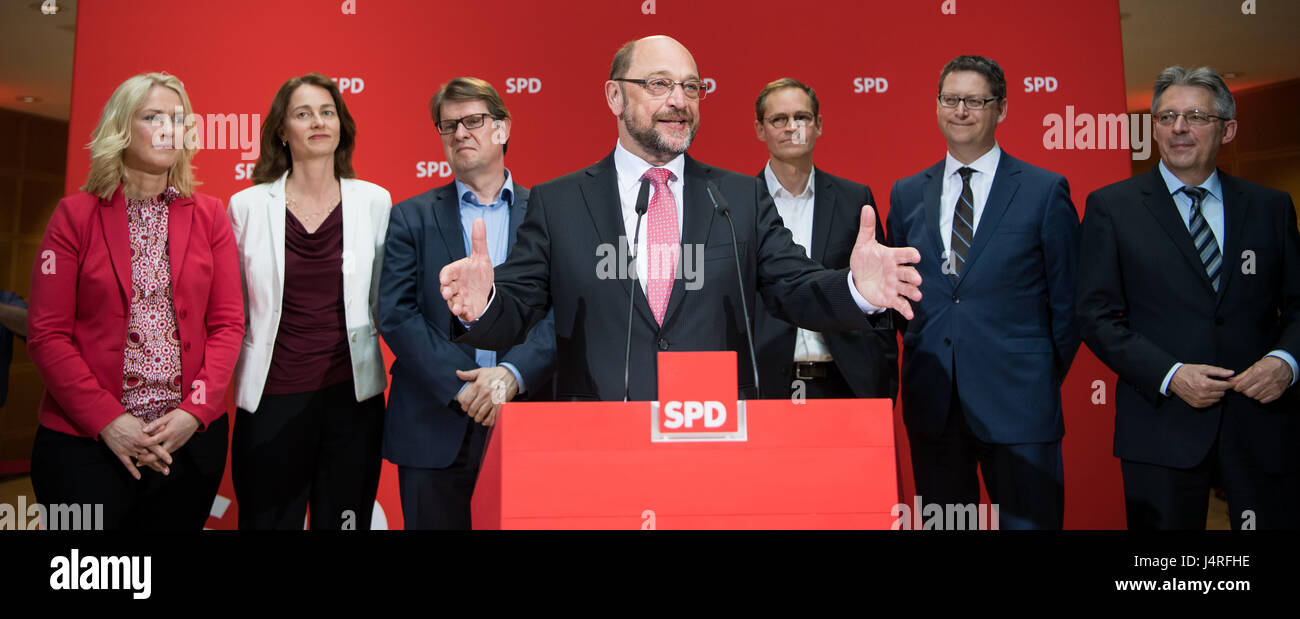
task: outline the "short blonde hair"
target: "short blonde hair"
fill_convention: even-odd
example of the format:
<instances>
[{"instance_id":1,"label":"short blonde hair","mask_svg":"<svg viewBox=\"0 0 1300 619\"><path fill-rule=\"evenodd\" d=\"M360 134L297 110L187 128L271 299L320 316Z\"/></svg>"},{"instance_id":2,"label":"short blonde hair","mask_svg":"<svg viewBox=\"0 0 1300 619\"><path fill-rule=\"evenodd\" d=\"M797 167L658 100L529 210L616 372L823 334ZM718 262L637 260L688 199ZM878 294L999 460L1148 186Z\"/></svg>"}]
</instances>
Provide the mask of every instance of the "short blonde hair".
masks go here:
<instances>
[{"instance_id":1,"label":"short blonde hair","mask_svg":"<svg viewBox=\"0 0 1300 619\"><path fill-rule=\"evenodd\" d=\"M191 105L182 82L175 76L164 73L147 73L131 77L118 86L105 105L101 117L89 143L91 164L86 183L81 189L104 199L111 199L119 185L125 181L127 172L122 156L132 142L132 118L154 86L166 87L177 93L182 102L185 124L174 129L174 138L182 148L181 154L170 170L168 183L178 191L181 196L191 196L196 183L191 162L199 147L186 139L185 130L192 115Z\"/></svg>"}]
</instances>

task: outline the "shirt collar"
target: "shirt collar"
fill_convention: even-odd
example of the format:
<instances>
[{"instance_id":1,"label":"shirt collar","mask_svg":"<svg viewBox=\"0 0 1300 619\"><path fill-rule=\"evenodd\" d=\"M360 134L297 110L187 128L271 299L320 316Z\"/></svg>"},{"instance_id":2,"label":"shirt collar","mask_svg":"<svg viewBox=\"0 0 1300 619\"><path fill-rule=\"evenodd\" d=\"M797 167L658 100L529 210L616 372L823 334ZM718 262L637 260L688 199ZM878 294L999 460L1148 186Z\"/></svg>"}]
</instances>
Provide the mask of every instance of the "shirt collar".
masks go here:
<instances>
[{"instance_id":1,"label":"shirt collar","mask_svg":"<svg viewBox=\"0 0 1300 619\"><path fill-rule=\"evenodd\" d=\"M684 178L684 155L679 155L663 166L654 166L624 148L620 142L616 143L614 154L614 163L620 191L629 190L636 186L646 171L653 167L663 167L671 171L677 180L676 182L682 182Z\"/></svg>"},{"instance_id":2,"label":"shirt collar","mask_svg":"<svg viewBox=\"0 0 1300 619\"><path fill-rule=\"evenodd\" d=\"M950 152L945 156L945 165L944 178L954 175L961 167L969 167L982 174L986 174L991 179L995 173L1001 156L1000 146L995 142L994 146L986 153L970 164L964 164L954 158Z\"/></svg>"},{"instance_id":3,"label":"shirt collar","mask_svg":"<svg viewBox=\"0 0 1300 619\"><path fill-rule=\"evenodd\" d=\"M787 197L797 198L814 196L814 184L813 180L816 173L815 166L808 176L806 183L800 194L796 196L787 191L772 171L770 159L764 169L765 179L774 198L778 192L784 193Z\"/></svg>"},{"instance_id":4,"label":"shirt collar","mask_svg":"<svg viewBox=\"0 0 1300 619\"><path fill-rule=\"evenodd\" d=\"M1186 185L1169 170L1161 160L1158 164L1158 168L1168 190L1171 195L1177 192ZM1221 182L1216 169L1206 180L1198 186L1205 189L1222 203Z\"/></svg>"},{"instance_id":5,"label":"shirt collar","mask_svg":"<svg viewBox=\"0 0 1300 619\"><path fill-rule=\"evenodd\" d=\"M461 203L481 208L485 208L503 202L508 206L513 206L513 186L511 172L506 168L506 179L498 195L491 201L486 206L480 203L473 191L459 179L455 179L455 185L456 191Z\"/></svg>"}]
</instances>

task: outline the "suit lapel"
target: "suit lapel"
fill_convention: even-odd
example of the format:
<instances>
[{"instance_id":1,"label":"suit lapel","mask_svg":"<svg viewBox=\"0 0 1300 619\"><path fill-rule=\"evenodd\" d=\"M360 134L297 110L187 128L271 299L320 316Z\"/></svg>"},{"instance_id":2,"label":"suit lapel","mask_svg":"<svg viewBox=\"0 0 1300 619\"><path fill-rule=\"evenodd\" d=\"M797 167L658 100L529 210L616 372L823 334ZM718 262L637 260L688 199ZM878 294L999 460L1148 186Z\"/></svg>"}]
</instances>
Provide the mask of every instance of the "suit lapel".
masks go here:
<instances>
[{"instance_id":1,"label":"suit lapel","mask_svg":"<svg viewBox=\"0 0 1300 619\"><path fill-rule=\"evenodd\" d=\"M509 211L508 236L507 255L513 248L515 241L516 232L525 215L525 207L528 197L528 191L516 185L512 188L513 196Z\"/></svg>"},{"instance_id":2,"label":"suit lapel","mask_svg":"<svg viewBox=\"0 0 1300 619\"><path fill-rule=\"evenodd\" d=\"M837 196L834 191L833 184L829 176L813 169L815 192L813 210L813 228L811 240L810 255L814 260L821 264L825 264L825 257L826 247L837 206Z\"/></svg>"},{"instance_id":3,"label":"suit lapel","mask_svg":"<svg viewBox=\"0 0 1300 619\"><path fill-rule=\"evenodd\" d=\"M1249 208L1248 194L1241 189L1235 179L1219 171L1224 213L1224 235L1222 251L1222 265L1220 269L1220 287L1217 300L1221 303L1237 268L1229 268L1229 257L1239 258L1242 249L1244 224Z\"/></svg>"},{"instance_id":4,"label":"suit lapel","mask_svg":"<svg viewBox=\"0 0 1300 619\"><path fill-rule=\"evenodd\" d=\"M603 243L611 243L617 248L622 237L624 244L631 245L635 231L628 235L622 220L621 204L617 184L617 175L612 152L609 156L587 169L580 185L586 207L596 230L598 240ZM618 277L624 290L624 296L634 295L633 302L642 318L653 328L658 329L644 293L639 282L631 277Z\"/></svg>"},{"instance_id":5,"label":"suit lapel","mask_svg":"<svg viewBox=\"0 0 1300 619\"><path fill-rule=\"evenodd\" d=\"M178 197L173 200L168 209L168 240L169 268L173 288L179 280L187 253L190 236L194 201L192 197Z\"/></svg>"},{"instance_id":6,"label":"suit lapel","mask_svg":"<svg viewBox=\"0 0 1300 619\"><path fill-rule=\"evenodd\" d=\"M684 188L683 223L677 272L684 273L686 254L690 251L693 269L699 269L701 265L693 263L702 252L695 252L692 248L705 246L715 214L706 184L713 170L697 162L687 154L684 169ZM664 325L669 324L677 309L681 306L688 291L685 287L685 277L674 277L671 295L664 319Z\"/></svg>"},{"instance_id":7,"label":"suit lapel","mask_svg":"<svg viewBox=\"0 0 1300 619\"><path fill-rule=\"evenodd\" d=\"M122 188L120 186L110 200L100 200L100 213L103 232L114 270L128 305L133 297L131 258L126 203Z\"/></svg>"},{"instance_id":8,"label":"suit lapel","mask_svg":"<svg viewBox=\"0 0 1300 619\"><path fill-rule=\"evenodd\" d=\"M1144 195L1143 204L1157 221L1183 256L1207 291L1213 294L1213 289L1204 265L1195 249L1190 233L1161 176L1157 166L1147 174L1146 181L1141 188Z\"/></svg>"},{"instance_id":9,"label":"suit lapel","mask_svg":"<svg viewBox=\"0 0 1300 619\"><path fill-rule=\"evenodd\" d=\"M285 274L285 242L286 208L285 185L288 173L286 171L271 187L264 210L267 216L273 248L274 267L276 271L276 287L274 293L276 299L282 299Z\"/></svg>"},{"instance_id":10,"label":"suit lapel","mask_svg":"<svg viewBox=\"0 0 1300 619\"><path fill-rule=\"evenodd\" d=\"M922 242L930 242L933 249L933 255L937 257L936 263L943 264L944 244L940 223L942 186L945 161L941 159L939 163L927 170L927 179L924 187L923 198L923 206L925 214L925 228L930 231L929 238L918 239L915 243L920 251L926 250ZM951 280L950 274L944 278Z\"/></svg>"},{"instance_id":11,"label":"suit lapel","mask_svg":"<svg viewBox=\"0 0 1300 619\"><path fill-rule=\"evenodd\" d=\"M373 235L367 234L365 228L367 228L365 215L369 206L363 203L354 179L340 179L340 203L339 207L342 211L343 241L343 292L345 300L353 298L353 289L357 281L355 274L360 265L355 264L357 257L357 251L354 245L357 239L372 238Z\"/></svg>"},{"instance_id":12,"label":"suit lapel","mask_svg":"<svg viewBox=\"0 0 1300 619\"><path fill-rule=\"evenodd\" d=\"M456 195L454 180L453 183L442 187L436 192L432 206L433 214L443 240L452 261L467 257L465 248L464 233L462 229L459 205L459 199Z\"/></svg>"},{"instance_id":13,"label":"suit lapel","mask_svg":"<svg viewBox=\"0 0 1300 619\"><path fill-rule=\"evenodd\" d=\"M1020 172L1019 162L1004 152L1000 156L988 197L978 221L971 249L966 258L965 265L957 282L957 287L964 281L975 265L982 251L988 244L997 227L1019 188L1019 183L1016 179Z\"/></svg>"}]
</instances>

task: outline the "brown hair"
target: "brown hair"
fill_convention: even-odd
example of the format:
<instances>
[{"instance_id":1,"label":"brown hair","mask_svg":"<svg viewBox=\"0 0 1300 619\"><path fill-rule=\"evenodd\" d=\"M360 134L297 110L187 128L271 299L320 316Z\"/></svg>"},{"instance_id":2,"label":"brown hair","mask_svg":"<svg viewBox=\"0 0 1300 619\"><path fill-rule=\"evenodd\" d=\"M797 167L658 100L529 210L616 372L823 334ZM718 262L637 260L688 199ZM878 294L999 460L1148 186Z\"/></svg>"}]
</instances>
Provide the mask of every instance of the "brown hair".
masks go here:
<instances>
[{"instance_id":1,"label":"brown hair","mask_svg":"<svg viewBox=\"0 0 1300 619\"><path fill-rule=\"evenodd\" d=\"M456 77L441 86L432 99L430 105L430 111L435 124L441 121L441 105L447 101L472 101L476 100L484 102L491 117L498 120L510 119L510 114L497 90L488 81L474 77ZM503 155L508 148L508 140L503 146Z\"/></svg>"},{"instance_id":2,"label":"brown hair","mask_svg":"<svg viewBox=\"0 0 1300 619\"><path fill-rule=\"evenodd\" d=\"M334 173L337 178L356 178L351 159L355 147L356 125L345 104L335 82L322 74L314 72L303 76L290 78L280 88L273 99L270 109L262 124L260 154L253 171L252 180L257 184L273 182L292 168L292 159L289 147L281 141L280 132L283 128L291 97L301 85L317 86L328 91L338 112L340 123L340 139L334 155Z\"/></svg>"},{"instance_id":3,"label":"brown hair","mask_svg":"<svg viewBox=\"0 0 1300 619\"><path fill-rule=\"evenodd\" d=\"M764 121L765 107L765 101L768 96L777 91L787 88L796 88L806 93L810 99L814 118L819 117L819 101L814 89L792 78L780 78L769 83L760 91L755 102L756 118L760 123Z\"/></svg>"},{"instance_id":4,"label":"brown hair","mask_svg":"<svg viewBox=\"0 0 1300 619\"><path fill-rule=\"evenodd\" d=\"M630 67L633 53L637 40L631 40L622 45L616 52L612 60L609 78L611 80L618 78L626 77L626 73Z\"/></svg>"}]
</instances>

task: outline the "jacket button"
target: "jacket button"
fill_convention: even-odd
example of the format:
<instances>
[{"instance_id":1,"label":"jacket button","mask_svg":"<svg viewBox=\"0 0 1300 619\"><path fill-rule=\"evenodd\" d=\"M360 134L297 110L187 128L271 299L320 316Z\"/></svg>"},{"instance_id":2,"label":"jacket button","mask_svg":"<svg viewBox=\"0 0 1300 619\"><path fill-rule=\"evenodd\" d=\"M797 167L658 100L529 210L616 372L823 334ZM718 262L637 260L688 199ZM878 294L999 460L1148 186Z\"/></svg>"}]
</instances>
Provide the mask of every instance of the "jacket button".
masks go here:
<instances>
[{"instance_id":1,"label":"jacket button","mask_svg":"<svg viewBox=\"0 0 1300 619\"><path fill-rule=\"evenodd\" d=\"M183 319L187 318L187 310L183 309L180 309L177 314L178 318Z\"/></svg>"},{"instance_id":2,"label":"jacket button","mask_svg":"<svg viewBox=\"0 0 1300 619\"><path fill-rule=\"evenodd\" d=\"M1216 316L1215 320L1215 324L1218 325L1222 325L1226 322L1222 316Z\"/></svg>"},{"instance_id":3,"label":"jacket button","mask_svg":"<svg viewBox=\"0 0 1300 619\"><path fill-rule=\"evenodd\" d=\"M357 340L357 335L355 332L351 334L350 338L352 342L356 342Z\"/></svg>"},{"instance_id":4,"label":"jacket button","mask_svg":"<svg viewBox=\"0 0 1300 619\"><path fill-rule=\"evenodd\" d=\"M666 339L662 338L658 338L657 344L659 349L665 351L669 349L669 344Z\"/></svg>"},{"instance_id":5,"label":"jacket button","mask_svg":"<svg viewBox=\"0 0 1300 619\"><path fill-rule=\"evenodd\" d=\"M183 350L187 352L191 350L191 343L187 342L183 345Z\"/></svg>"},{"instance_id":6,"label":"jacket button","mask_svg":"<svg viewBox=\"0 0 1300 619\"><path fill-rule=\"evenodd\" d=\"M957 295L953 295L952 299L955 304L959 304L960 303L960 299Z\"/></svg>"},{"instance_id":7,"label":"jacket button","mask_svg":"<svg viewBox=\"0 0 1300 619\"><path fill-rule=\"evenodd\" d=\"M951 346L951 340L948 338L944 338L944 344L947 346Z\"/></svg>"}]
</instances>

